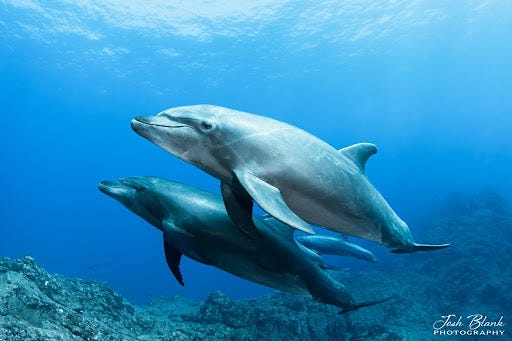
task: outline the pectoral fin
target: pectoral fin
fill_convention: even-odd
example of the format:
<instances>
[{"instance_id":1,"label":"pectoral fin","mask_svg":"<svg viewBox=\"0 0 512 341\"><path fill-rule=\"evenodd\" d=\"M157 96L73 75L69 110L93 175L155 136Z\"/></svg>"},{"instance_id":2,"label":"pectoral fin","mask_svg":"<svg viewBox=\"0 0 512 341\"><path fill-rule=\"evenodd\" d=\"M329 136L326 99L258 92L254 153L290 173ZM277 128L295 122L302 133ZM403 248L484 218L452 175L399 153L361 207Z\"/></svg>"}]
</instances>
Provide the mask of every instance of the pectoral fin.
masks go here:
<instances>
[{"instance_id":1,"label":"pectoral fin","mask_svg":"<svg viewBox=\"0 0 512 341\"><path fill-rule=\"evenodd\" d=\"M182 253L176 249L173 245L164 239L164 248L166 261L169 268L178 282L183 286L184 284L182 275L179 267L181 258L182 257Z\"/></svg>"},{"instance_id":2,"label":"pectoral fin","mask_svg":"<svg viewBox=\"0 0 512 341\"><path fill-rule=\"evenodd\" d=\"M275 187L247 171L239 171L235 170L235 174L239 182L254 201L265 211L280 221L295 228L303 231L307 233L313 234L314 232L310 225L294 213L286 204L278 188Z\"/></svg>"},{"instance_id":3,"label":"pectoral fin","mask_svg":"<svg viewBox=\"0 0 512 341\"><path fill-rule=\"evenodd\" d=\"M233 223L249 236L253 238L260 235L253 221L252 212L253 204L253 200L244 188L235 180L232 185L222 182L221 183L221 192L228 215Z\"/></svg>"}]
</instances>

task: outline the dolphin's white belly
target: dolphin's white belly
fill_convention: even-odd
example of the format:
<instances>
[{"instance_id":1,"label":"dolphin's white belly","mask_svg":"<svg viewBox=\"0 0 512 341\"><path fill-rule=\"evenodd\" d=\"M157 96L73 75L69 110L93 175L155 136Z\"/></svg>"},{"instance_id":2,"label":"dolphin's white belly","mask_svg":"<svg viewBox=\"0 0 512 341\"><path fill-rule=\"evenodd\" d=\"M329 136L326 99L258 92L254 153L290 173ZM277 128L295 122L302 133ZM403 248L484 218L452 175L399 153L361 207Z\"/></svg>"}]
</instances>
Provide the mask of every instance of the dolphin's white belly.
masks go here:
<instances>
[{"instance_id":1,"label":"dolphin's white belly","mask_svg":"<svg viewBox=\"0 0 512 341\"><path fill-rule=\"evenodd\" d=\"M373 212L370 212L366 209L362 208L358 211L354 206L348 207L343 201L331 200L327 202L321 200L317 200L313 197L306 197L297 192L293 192L288 195L283 195L285 201L293 212L306 221L312 224L350 235L381 242L381 231L373 216Z\"/></svg>"},{"instance_id":2,"label":"dolphin's white belly","mask_svg":"<svg viewBox=\"0 0 512 341\"><path fill-rule=\"evenodd\" d=\"M302 168L300 172L293 170L284 170L279 174L274 174L274 180L286 203L292 211L307 222L346 234L380 242L382 241L383 207L387 205L382 197L364 176L350 169L332 169L332 165L323 165L322 161Z\"/></svg>"}]
</instances>

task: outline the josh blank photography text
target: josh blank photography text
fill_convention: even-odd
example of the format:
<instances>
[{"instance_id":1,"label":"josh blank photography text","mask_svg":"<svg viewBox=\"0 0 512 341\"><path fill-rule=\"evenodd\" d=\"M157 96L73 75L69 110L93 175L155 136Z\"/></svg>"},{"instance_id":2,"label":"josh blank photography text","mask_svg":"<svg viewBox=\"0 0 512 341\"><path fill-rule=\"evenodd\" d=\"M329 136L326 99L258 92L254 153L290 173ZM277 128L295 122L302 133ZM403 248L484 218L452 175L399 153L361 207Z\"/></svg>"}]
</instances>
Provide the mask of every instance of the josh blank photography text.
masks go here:
<instances>
[{"instance_id":1,"label":"josh blank photography text","mask_svg":"<svg viewBox=\"0 0 512 341\"><path fill-rule=\"evenodd\" d=\"M441 318L433 323L433 335L488 335L500 336L505 335L503 315L495 319L490 319L487 315L479 314L474 314L465 316L461 315L450 314L448 315L441 316Z\"/></svg>"}]
</instances>

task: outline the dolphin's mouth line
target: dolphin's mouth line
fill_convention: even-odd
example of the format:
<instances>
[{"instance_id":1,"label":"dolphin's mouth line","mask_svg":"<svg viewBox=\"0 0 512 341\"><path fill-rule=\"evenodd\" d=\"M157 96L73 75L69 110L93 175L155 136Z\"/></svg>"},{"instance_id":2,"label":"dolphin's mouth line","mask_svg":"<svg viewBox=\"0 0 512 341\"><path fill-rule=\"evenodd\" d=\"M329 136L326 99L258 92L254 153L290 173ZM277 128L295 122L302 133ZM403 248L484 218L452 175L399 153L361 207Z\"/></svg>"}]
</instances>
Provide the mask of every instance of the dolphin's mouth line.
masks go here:
<instances>
[{"instance_id":1,"label":"dolphin's mouth line","mask_svg":"<svg viewBox=\"0 0 512 341\"><path fill-rule=\"evenodd\" d=\"M187 125L174 125L176 126L170 125L166 125L154 123L150 123L139 120L141 119L136 118L135 120L140 123L145 125L154 126L162 127L167 128L175 128L190 127Z\"/></svg>"},{"instance_id":2,"label":"dolphin's mouth line","mask_svg":"<svg viewBox=\"0 0 512 341\"><path fill-rule=\"evenodd\" d=\"M114 188L112 186L108 184L100 183L98 187L100 191L108 195L110 195L110 191Z\"/></svg>"}]
</instances>

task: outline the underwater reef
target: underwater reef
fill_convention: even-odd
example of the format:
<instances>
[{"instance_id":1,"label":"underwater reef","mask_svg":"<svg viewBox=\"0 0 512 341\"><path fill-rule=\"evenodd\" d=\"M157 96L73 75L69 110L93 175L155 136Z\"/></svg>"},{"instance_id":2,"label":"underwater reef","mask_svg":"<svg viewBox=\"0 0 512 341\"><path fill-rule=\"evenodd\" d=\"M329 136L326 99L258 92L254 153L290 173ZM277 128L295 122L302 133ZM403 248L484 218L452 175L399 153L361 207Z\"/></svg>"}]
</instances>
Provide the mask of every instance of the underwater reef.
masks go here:
<instances>
[{"instance_id":1,"label":"underwater reef","mask_svg":"<svg viewBox=\"0 0 512 341\"><path fill-rule=\"evenodd\" d=\"M512 266L510 261L512 222L512 213L506 202L498 195L486 193L478 196L453 198L436 221L417 233L418 240L442 240L452 244L449 248L436 252L389 256L385 261L390 266L384 271L363 271L352 273L334 273L353 291L357 302L393 295L393 300L343 315L338 314L339 309L291 294L277 293L249 300L233 300L220 292L213 292L203 301L194 301L179 297L162 298L144 306L135 306L105 285L98 282L67 278L49 273L37 265L33 257L27 256L18 259L0 258L0 340L430 340L440 338L433 335L433 323L443 315L452 314L458 315L483 314L493 318L503 316L505 334L497 339L510 339L509 315L512 304ZM459 339L475 339L475 337L463 336Z\"/></svg>"}]
</instances>

